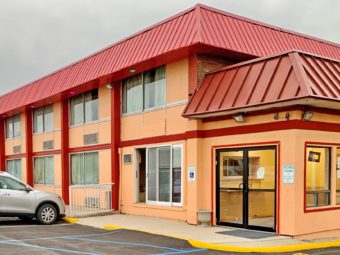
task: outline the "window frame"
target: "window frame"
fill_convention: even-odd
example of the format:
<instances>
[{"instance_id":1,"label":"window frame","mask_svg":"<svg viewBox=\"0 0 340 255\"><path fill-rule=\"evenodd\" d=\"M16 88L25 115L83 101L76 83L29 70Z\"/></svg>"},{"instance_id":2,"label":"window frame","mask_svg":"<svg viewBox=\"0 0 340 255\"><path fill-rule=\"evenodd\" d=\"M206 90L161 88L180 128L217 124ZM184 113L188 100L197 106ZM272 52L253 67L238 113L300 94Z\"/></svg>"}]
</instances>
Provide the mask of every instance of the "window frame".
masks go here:
<instances>
[{"instance_id":1,"label":"window frame","mask_svg":"<svg viewBox=\"0 0 340 255\"><path fill-rule=\"evenodd\" d=\"M135 199L136 197L135 203L137 204L158 205L162 206L179 207L183 207L183 201L184 193L183 195L184 187L184 161L183 163L184 155L183 144L162 144L160 145L154 145L143 147L136 147L134 153L134 158L137 159L137 150L140 149L145 148L146 152L146 182L145 189L146 187L145 196L145 202L139 202L137 198L138 198L138 178L135 178ZM149 149L157 148L157 149L161 148L165 148L170 146L170 181L169 179L170 185L170 195L169 202L159 201L155 201L149 200L148 195L149 184L148 183L148 174L149 168L148 170L149 158L148 160L149 154ZM175 148L180 148L181 152L181 191L180 202L172 202L173 194L173 150ZM138 167L137 160L134 160L134 167L135 171L138 171ZM159 180L159 168L156 174L156 180ZM159 194L159 188L156 184L156 194ZM159 159L157 156L157 160ZM158 161L157 164L158 166Z\"/></svg>"},{"instance_id":2,"label":"window frame","mask_svg":"<svg viewBox=\"0 0 340 255\"><path fill-rule=\"evenodd\" d=\"M336 204L336 147L340 147L340 143L318 142L306 141L304 145L304 171L303 186L304 190L303 195L303 203L304 213L309 213L321 211L336 210L340 210L340 204ZM330 203L331 204L317 207L307 207L307 200L306 193L307 189L306 185L307 173L307 148L309 147L330 148L330 163L329 165L330 169L329 173L330 175L329 179L330 195Z\"/></svg>"},{"instance_id":3,"label":"window frame","mask_svg":"<svg viewBox=\"0 0 340 255\"><path fill-rule=\"evenodd\" d=\"M335 188L336 192L336 197L339 193L340 196L340 186L338 190L337 183L337 179L339 179L340 182L340 175L339 178L338 177L338 173L340 174L340 145L339 145L335 147L335 162L336 166L335 164L336 178L335 176L336 182ZM335 199L335 204L340 206L340 201L338 204L337 200L337 196Z\"/></svg>"},{"instance_id":4,"label":"window frame","mask_svg":"<svg viewBox=\"0 0 340 255\"><path fill-rule=\"evenodd\" d=\"M49 104L35 109L32 112L32 128L33 134L41 134L45 133L54 132L55 131L54 122L54 111L53 104ZM45 123L45 108L48 108L46 107L51 107L52 111L52 129L50 130L46 130ZM38 110L42 110L42 131L35 131L35 111L37 111Z\"/></svg>"},{"instance_id":5,"label":"window frame","mask_svg":"<svg viewBox=\"0 0 340 255\"><path fill-rule=\"evenodd\" d=\"M126 78L121 81L121 114L122 116L126 116L143 113L143 112L147 112L165 108L167 104L167 88L166 84L167 78L167 70L166 65L162 65L157 67L156 67L138 74L131 76ZM147 108L145 108L145 88L144 77L145 73L146 73L159 68L164 68L165 81L164 100L164 104L158 106ZM139 75L143 76L142 77L142 109L140 110L135 111L131 112L124 112L124 81L132 77L138 76Z\"/></svg>"},{"instance_id":6,"label":"window frame","mask_svg":"<svg viewBox=\"0 0 340 255\"><path fill-rule=\"evenodd\" d=\"M83 185L81 186L90 185L97 185L101 184L100 181L100 150L95 150L91 151L87 151L81 152L70 153L69 156L69 168L70 172L69 177L69 182L70 186L78 186ZM97 153L98 157L98 183L84 184L73 184L72 181L72 159L71 161L72 155L82 155L83 168L85 165L85 154L89 154L90 153Z\"/></svg>"},{"instance_id":7,"label":"window frame","mask_svg":"<svg viewBox=\"0 0 340 255\"><path fill-rule=\"evenodd\" d=\"M69 122L69 127L75 127L85 125L87 124L98 123L100 119L99 116L99 111L100 113L99 107L100 109L99 98L99 88L94 88L83 93L70 97L68 101ZM97 107L97 118L96 120L88 121L86 123L86 109L85 94L94 91L97 90L97 102L98 100ZM75 123L77 124L72 123L73 121L73 117L71 104L71 100L78 96L81 96L82 98L82 122L80 123Z\"/></svg>"},{"instance_id":8,"label":"window frame","mask_svg":"<svg viewBox=\"0 0 340 255\"><path fill-rule=\"evenodd\" d=\"M55 172L54 163L55 163L54 159L54 155L48 155L44 156L39 156L33 157L33 185L36 186L54 186L55 184ZM42 159L43 159L44 166L43 171L43 183L35 183L35 160L39 158ZM46 183L45 174L45 170L46 158L52 158L53 160L53 183Z\"/></svg>"},{"instance_id":9,"label":"window frame","mask_svg":"<svg viewBox=\"0 0 340 255\"><path fill-rule=\"evenodd\" d=\"M17 114L7 118L5 121L5 138L8 139L16 139L21 138L22 134L21 119L21 113L20 113L18 114ZM15 132L14 127L15 127L14 122L16 117L17 118L19 119L19 128L20 126L19 135L17 136L15 136ZM11 122L9 123L12 127L11 135L9 137L8 134L8 122Z\"/></svg>"}]
</instances>

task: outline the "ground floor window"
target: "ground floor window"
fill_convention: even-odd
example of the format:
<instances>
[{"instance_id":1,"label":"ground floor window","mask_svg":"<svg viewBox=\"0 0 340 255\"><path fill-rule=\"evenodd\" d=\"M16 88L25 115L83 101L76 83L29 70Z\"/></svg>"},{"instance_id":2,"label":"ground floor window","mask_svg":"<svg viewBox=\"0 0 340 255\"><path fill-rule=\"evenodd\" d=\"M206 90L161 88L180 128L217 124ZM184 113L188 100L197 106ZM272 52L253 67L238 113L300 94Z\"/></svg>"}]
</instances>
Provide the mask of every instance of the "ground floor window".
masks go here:
<instances>
[{"instance_id":1,"label":"ground floor window","mask_svg":"<svg viewBox=\"0 0 340 255\"><path fill-rule=\"evenodd\" d=\"M330 205L331 190L330 186L331 172L331 148L327 147L307 146L306 151L306 207L317 207Z\"/></svg>"},{"instance_id":2,"label":"ground floor window","mask_svg":"<svg viewBox=\"0 0 340 255\"><path fill-rule=\"evenodd\" d=\"M12 175L21 180L22 178L22 163L21 159L14 159L10 160L7 160L7 172Z\"/></svg>"},{"instance_id":3,"label":"ground floor window","mask_svg":"<svg viewBox=\"0 0 340 255\"><path fill-rule=\"evenodd\" d=\"M45 157L38 157L34 158L34 184L36 184L49 185L54 184L54 157L52 156L47 156Z\"/></svg>"},{"instance_id":4,"label":"ground floor window","mask_svg":"<svg viewBox=\"0 0 340 255\"><path fill-rule=\"evenodd\" d=\"M74 185L98 184L99 184L99 167L98 152L85 152L87 153L83 153L73 154L71 156L71 184Z\"/></svg>"},{"instance_id":5,"label":"ground floor window","mask_svg":"<svg viewBox=\"0 0 340 255\"><path fill-rule=\"evenodd\" d=\"M340 205L340 147L337 147L336 150L336 181L336 204L339 205Z\"/></svg>"},{"instance_id":6,"label":"ground floor window","mask_svg":"<svg viewBox=\"0 0 340 255\"><path fill-rule=\"evenodd\" d=\"M137 184L138 202L143 202L165 204L172 204L177 205L181 204L182 200L182 146L178 145L171 146L167 146L137 149L137 163L138 173L137 175L138 179Z\"/></svg>"}]
</instances>

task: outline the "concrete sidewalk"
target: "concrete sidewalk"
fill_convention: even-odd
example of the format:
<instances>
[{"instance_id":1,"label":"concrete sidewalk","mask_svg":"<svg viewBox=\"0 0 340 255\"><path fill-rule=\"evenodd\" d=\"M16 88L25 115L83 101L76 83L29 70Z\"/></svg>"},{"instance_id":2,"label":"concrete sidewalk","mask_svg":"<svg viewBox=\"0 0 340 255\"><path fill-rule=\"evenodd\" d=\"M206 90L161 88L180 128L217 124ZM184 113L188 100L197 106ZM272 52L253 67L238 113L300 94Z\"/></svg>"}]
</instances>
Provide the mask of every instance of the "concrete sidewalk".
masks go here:
<instances>
[{"instance_id":1,"label":"concrete sidewalk","mask_svg":"<svg viewBox=\"0 0 340 255\"><path fill-rule=\"evenodd\" d=\"M300 242L289 237L281 236L274 236L262 238L252 239L228 235L219 233L219 232L223 232L235 230L235 228L223 227L205 227L187 224L186 222L166 219L153 217L130 215L114 214L116 215L110 215L85 218L80 218L78 223L81 224L101 228L109 225L118 226L122 228L133 229L169 236L177 237L183 239L192 239L203 242L218 244L250 246L261 246L287 244L295 244Z\"/></svg>"},{"instance_id":2,"label":"concrete sidewalk","mask_svg":"<svg viewBox=\"0 0 340 255\"><path fill-rule=\"evenodd\" d=\"M233 235L232 232L239 229L227 227L206 227L191 225L181 221L172 220L153 217L130 215L114 214L116 215L110 215L85 218L80 218L78 224L86 225L101 228L111 229L120 228L130 229L188 240L194 247L203 247L217 250L246 252L246 251L269 252L285 252L319 248L323 248L335 246L340 246L340 242L334 239L312 240L303 241L284 236L277 236L269 234L263 238L241 237ZM252 234L264 234L262 232Z\"/></svg>"}]
</instances>

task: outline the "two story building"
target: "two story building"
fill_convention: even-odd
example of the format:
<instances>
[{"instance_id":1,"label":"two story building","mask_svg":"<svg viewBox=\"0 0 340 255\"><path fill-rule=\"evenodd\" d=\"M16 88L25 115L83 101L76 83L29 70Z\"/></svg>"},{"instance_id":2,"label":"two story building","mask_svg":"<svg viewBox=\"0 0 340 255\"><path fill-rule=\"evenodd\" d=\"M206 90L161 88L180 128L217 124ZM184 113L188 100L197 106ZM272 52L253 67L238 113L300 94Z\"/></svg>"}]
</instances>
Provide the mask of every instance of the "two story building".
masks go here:
<instances>
[{"instance_id":1,"label":"two story building","mask_svg":"<svg viewBox=\"0 0 340 255\"><path fill-rule=\"evenodd\" d=\"M265 24L199 4L112 45L105 49L0 97L0 167L37 188L57 192L69 203L69 190L71 186L112 184L111 199L103 201L122 213L170 218L197 224L197 212L203 210L211 212L211 224L264 230L286 235L297 236L340 229L340 197L340 45Z\"/></svg>"}]
</instances>

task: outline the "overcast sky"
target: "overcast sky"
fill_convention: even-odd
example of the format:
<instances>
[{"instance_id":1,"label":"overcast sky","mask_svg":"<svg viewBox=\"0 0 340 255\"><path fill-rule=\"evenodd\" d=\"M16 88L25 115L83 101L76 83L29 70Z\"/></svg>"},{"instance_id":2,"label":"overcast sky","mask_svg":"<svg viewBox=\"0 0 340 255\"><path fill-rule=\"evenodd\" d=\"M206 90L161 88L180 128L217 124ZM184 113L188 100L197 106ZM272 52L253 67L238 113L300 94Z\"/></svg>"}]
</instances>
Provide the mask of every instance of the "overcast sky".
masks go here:
<instances>
[{"instance_id":1,"label":"overcast sky","mask_svg":"<svg viewBox=\"0 0 340 255\"><path fill-rule=\"evenodd\" d=\"M103 48L119 40L161 20L175 14L196 4L195 0L101 0L0 0L0 95L12 90ZM201 0L200 3L215 7L229 12L325 39L340 44L340 0Z\"/></svg>"}]
</instances>

